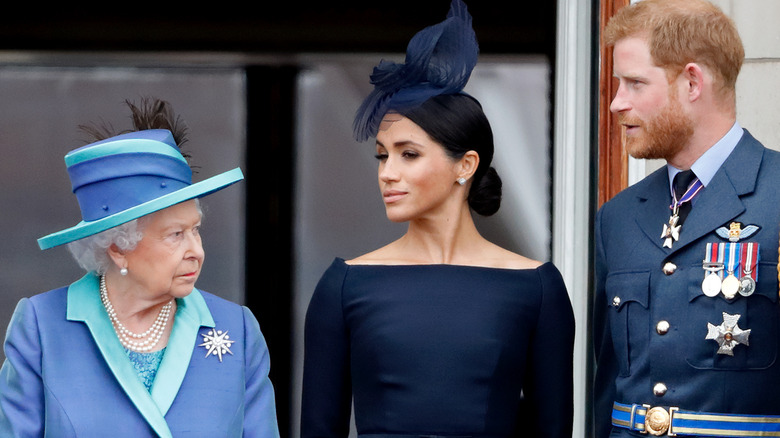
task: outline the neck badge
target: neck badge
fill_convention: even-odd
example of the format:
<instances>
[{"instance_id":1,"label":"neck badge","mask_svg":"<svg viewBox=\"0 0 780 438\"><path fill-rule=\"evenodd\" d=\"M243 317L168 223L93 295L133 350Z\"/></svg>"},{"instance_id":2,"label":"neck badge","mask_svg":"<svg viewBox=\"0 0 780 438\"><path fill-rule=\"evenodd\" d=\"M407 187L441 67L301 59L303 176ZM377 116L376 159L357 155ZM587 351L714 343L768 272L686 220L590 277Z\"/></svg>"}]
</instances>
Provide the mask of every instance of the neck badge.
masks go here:
<instances>
[{"instance_id":1,"label":"neck badge","mask_svg":"<svg viewBox=\"0 0 780 438\"><path fill-rule=\"evenodd\" d=\"M679 200L672 189L672 203L670 206L672 213L667 223L664 223L661 238L664 240L663 247L672 248L673 242L679 240L682 224L678 224L680 220L679 213L679 209L681 205L692 200L704 186L702 182L696 177Z\"/></svg>"},{"instance_id":2,"label":"neck badge","mask_svg":"<svg viewBox=\"0 0 780 438\"><path fill-rule=\"evenodd\" d=\"M671 248L673 241L679 240L679 236L681 225L677 225L679 220L678 211L679 207L675 207L675 209L669 219L668 223L664 224L662 233L661 237L664 241L663 247Z\"/></svg>"}]
</instances>

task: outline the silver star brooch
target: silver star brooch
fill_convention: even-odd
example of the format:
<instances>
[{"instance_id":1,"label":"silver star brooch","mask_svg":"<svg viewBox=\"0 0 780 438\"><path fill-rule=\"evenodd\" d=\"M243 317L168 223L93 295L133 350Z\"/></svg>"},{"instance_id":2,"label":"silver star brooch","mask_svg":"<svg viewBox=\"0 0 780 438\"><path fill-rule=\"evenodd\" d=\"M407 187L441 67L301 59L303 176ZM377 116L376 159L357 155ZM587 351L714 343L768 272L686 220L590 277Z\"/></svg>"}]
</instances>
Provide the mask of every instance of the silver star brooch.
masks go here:
<instances>
[{"instance_id":1,"label":"silver star brooch","mask_svg":"<svg viewBox=\"0 0 780 438\"><path fill-rule=\"evenodd\" d=\"M209 330L206 334L202 334L204 342L198 345L207 349L207 353L205 357L209 357L211 355L217 356L222 363L223 354L228 353L232 355L233 354L229 347L236 341L229 340L228 331L218 330L215 328Z\"/></svg>"},{"instance_id":2,"label":"silver star brooch","mask_svg":"<svg viewBox=\"0 0 780 438\"><path fill-rule=\"evenodd\" d=\"M715 340L719 345L718 354L723 354L733 356L733 349L740 344L749 345L749 337L751 330L741 330L737 324L737 322L742 315L737 314L733 315L723 312L723 316L724 322L717 326L708 322L708 333L706 337L707 340Z\"/></svg>"}]
</instances>

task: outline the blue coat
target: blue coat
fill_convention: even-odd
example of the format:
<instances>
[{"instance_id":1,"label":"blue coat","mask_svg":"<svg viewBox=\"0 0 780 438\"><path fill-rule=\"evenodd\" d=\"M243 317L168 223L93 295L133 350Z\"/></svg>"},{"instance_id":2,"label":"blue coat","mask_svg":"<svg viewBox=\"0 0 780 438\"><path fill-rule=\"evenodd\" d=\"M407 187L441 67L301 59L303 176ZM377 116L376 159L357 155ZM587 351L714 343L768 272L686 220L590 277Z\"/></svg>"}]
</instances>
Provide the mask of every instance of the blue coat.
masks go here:
<instances>
[{"instance_id":1,"label":"blue coat","mask_svg":"<svg viewBox=\"0 0 780 438\"><path fill-rule=\"evenodd\" d=\"M88 274L74 284L20 301L9 325L5 343L6 360L0 372L0 437L65 437L88 436L135 437L238 437L278 437L273 387L268 377L270 365L268 351L257 321L248 309L196 289L188 297L177 300L178 307L169 341L151 391L147 391L121 346L99 298L98 280L96 275ZM229 332L232 355L227 353L220 360L201 346L204 334L213 328Z\"/></svg>"},{"instance_id":2,"label":"blue coat","mask_svg":"<svg viewBox=\"0 0 780 438\"><path fill-rule=\"evenodd\" d=\"M595 240L596 268L593 329L597 364L594 389L596 438L610 437L612 402L668 407L675 406L682 410L740 414L780 415L780 307L778 303L778 241L780 234L780 154L765 148L745 130L743 137L707 186L698 195L694 206L682 227L680 238L670 249L663 247L662 226L668 221L670 198L667 170L663 168L620 193L602 207L597 215ZM727 242L715 232L734 221L761 227L759 231L741 242L760 243L760 259L756 292L752 295L728 300L721 295L713 298L704 295L701 287L705 272L702 266L707 242ZM716 326L724 322L723 312L740 316L738 327L751 330L748 345L736 345L732 355L718 354L719 344L708 338L708 322ZM624 429L615 428L615 436L637 436ZM668 322L668 331L658 330L658 322ZM660 383L668 389L657 394L653 388ZM666 262L673 262L674 268L663 271Z\"/></svg>"}]
</instances>

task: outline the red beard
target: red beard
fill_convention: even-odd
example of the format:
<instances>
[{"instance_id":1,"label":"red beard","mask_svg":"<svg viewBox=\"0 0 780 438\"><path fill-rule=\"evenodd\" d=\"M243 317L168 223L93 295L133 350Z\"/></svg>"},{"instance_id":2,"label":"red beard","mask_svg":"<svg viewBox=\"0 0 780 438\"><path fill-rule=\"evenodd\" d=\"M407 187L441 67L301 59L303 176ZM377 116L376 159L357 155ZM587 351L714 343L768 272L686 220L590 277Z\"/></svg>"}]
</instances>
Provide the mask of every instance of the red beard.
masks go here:
<instances>
[{"instance_id":1,"label":"red beard","mask_svg":"<svg viewBox=\"0 0 780 438\"><path fill-rule=\"evenodd\" d=\"M694 132L693 121L684 113L680 104L674 97L670 96L669 104L665 107L655 116L645 121L635 117L630 117L625 113L620 113L617 118L622 125L632 125L640 127L639 135L626 137L626 150L633 158L660 159L669 160L680 152L688 143Z\"/></svg>"}]
</instances>

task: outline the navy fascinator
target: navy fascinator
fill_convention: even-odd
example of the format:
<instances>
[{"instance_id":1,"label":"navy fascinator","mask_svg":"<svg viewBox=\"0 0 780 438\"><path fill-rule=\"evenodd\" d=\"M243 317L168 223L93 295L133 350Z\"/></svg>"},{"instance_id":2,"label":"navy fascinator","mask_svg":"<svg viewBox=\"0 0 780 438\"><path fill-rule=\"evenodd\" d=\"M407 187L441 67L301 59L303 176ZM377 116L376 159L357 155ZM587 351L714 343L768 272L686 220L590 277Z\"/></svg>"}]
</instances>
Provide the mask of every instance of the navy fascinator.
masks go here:
<instances>
[{"instance_id":1,"label":"navy fascinator","mask_svg":"<svg viewBox=\"0 0 780 438\"><path fill-rule=\"evenodd\" d=\"M462 0L452 0L447 17L443 22L427 27L416 34L409 42L404 63L400 64L383 60L375 67L370 77L370 81L375 87L358 109L353 125L353 132L357 141L364 141L376 135L383 117L389 111L402 112L420 105L433 96L445 94L458 94L463 90L478 59L479 49L475 34L472 28L472 18Z\"/></svg>"}]
</instances>

